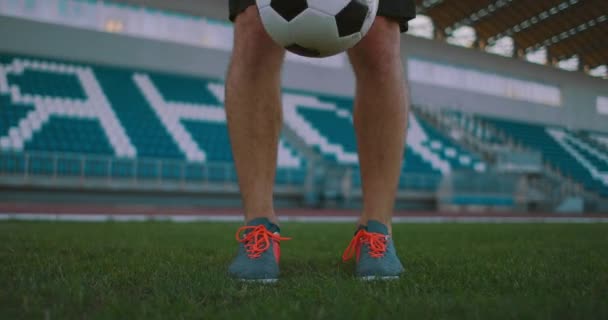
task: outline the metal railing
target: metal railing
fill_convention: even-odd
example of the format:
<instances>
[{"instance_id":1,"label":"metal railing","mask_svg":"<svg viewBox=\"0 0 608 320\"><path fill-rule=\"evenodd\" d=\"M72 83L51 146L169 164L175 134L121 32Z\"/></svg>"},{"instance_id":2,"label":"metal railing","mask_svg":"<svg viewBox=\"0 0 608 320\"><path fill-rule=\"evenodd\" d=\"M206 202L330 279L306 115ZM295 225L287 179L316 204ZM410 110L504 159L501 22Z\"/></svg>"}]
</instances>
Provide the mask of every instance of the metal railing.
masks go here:
<instances>
[{"instance_id":1,"label":"metal railing","mask_svg":"<svg viewBox=\"0 0 608 320\"><path fill-rule=\"evenodd\" d=\"M415 173L411 173L401 173L398 191L400 192L415 191L435 193L437 190L443 178L440 174ZM343 188L348 187L352 188L353 190L357 190L361 188L361 178L357 168L348 168L344 177L347 181L342 183Z\"/></svg>"},{"instance_id":2,"label":"metal railing","mask_svg":"<svg viewBox=\"0 0 608 320\"><path fill-rule=\"evenodd\" d=\"M48 182L55 180L84 182L88 181L103 182L110 184L118 183L147 186L151 184L178 184L182 185L193 184L215 184L236 185L237 181L236 171L233 163L225 162L203 163L197 163L180 160L144 158L133 159L119 158L108 156L84 154L38 152L17 153L1 151L0 156L0 180L17 179L25 182L43 179ZM277 173L277 185L302 185L305 174L305 169L279 169Z\"/></svg>"}]
</instances>

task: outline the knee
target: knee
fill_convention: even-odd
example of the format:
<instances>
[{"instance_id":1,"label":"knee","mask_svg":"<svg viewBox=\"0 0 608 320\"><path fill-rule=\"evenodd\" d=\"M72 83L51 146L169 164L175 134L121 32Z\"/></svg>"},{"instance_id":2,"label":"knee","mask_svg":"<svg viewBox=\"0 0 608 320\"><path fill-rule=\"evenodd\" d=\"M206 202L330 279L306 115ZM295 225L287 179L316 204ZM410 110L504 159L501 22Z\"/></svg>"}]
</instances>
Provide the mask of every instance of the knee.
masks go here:
<instances>
[{"instance_id":1,"label":"knee","mask_svg":"<svg viewBox=\"0 0 608 320\"><path fill-rule=\"evenodd\" d=\"M256 6L251 6L238 15L235 21L234 43L233 54L233 62L239 63L245 66L255 67L254 66L266 67L270 64L278 64L282 63L282 58L284 54L284 49L275 43L266 32L262 23Z\"/></svg>"},{"instance_id":2,"label":"knee","mask_svg":"<svg viewBox=\"0 0 608 320\"><path fill-rule=\"evenodd\" d=\"M367 78L376 74L380 76L385 75L389 72L393 72L401 69L400 30L398 23L390 19L382 17L378 17L367 35L353 48L348 52L351 63L357 74L364 72Z\"/></svg>"}]
</instances>

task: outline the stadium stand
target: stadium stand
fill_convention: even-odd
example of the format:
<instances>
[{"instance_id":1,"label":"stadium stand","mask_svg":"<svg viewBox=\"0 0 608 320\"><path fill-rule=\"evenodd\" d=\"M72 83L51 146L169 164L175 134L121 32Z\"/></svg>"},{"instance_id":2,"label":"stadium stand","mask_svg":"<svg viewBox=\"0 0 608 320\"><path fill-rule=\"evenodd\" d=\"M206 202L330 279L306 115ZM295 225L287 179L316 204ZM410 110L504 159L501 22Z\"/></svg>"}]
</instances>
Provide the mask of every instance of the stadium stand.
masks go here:
<instances>
[{"instance_id":1,"label":"stadium stand","mask_svg":"<svg viewBox=\"0 0 608 320\"><path fill-rule=\"evenodd\" d=\"M70 176L77 176L149 179L178 179L182 177L188 181L236 182L223 108L222 84L207 79L61 61L8 54L2 54L0 70L0 108L2 161L4 171L16 173L25 170L30 174ZM287 92L284 97L287 125L327 162L357 167L356 143L352 121L352 99ZM405 163L400 183L400 188L433 191L437 188L442 176L454 169L470 169L482 163L478 156L471 153L425 121L412 114L412 124L409 134L411 147L405 155ZM277 183L303 183L306 177L306 159L283 137L280 143ZM353 183L356 188L360 187L361 180L357 170L353 170ZM211 170L216 164L221 170ZM24 164L26 153L28 164Z\"/></svg>"},{"instance_id":2,"label":"stadium stand","mask_svg":"<svg viewBox=\"0 0 608 320\"><path fill-rule=\"evenodd\" d=\"M219 98L207 89L212 83L206 79L151 73L140 74L132 70L89 65L8 54L0 54L0 143L2 172L21 173L26 170L29 175L47 175L100 177L177 180L183 177L187 181L236 182L223 108ZM305 160L286 140L280 139L277 184L303 184L306 176ZM140 85L153 83L156 89L152 98Z\"/></svg>"},{"instance_id":3,"label":"stadium stand","mask_svg":"<svg viewBox=\"0 0 608 320\"><path fill-rule=\"evenodd\" d=\"M589 162L590 165L595 168L600 172L608 172L608 156L599 150L582 141L577 139L571 135L568 136L569 139L564 139L563 141L566 145L571 147L583 160Z\"/></svg>"},{"instance_id":4,"label":"stadium stand","mask_svg":"<svg viewBox=\"0 0 608 320\"><path fill-rule=\"evenodd\" d=\"M429 137L425 144L439 156L444 160L449 162L452 169L469 170L484 171L485 169L483 162L479 156L467 150L444 133L433 127L427 121L420 121L420 123Z\"/></svg>"},{"instance_id":5,"label":"stadium stand","mask_svg":"<svg viewBox=\"0 0 608 320\"><path fill-rule=\"evenodd\" d=\"M313 97L303 98L297 95L287 94L284 100L286 111L285 121L290 127L305 139L306 144L322 155L325 160L342 165L350 165L356 168L358 163L356 141L353 133L354 129L352 117L352 101L347 99L323 97ZM479 156L467 150L434 127L425 120L412 113L410 117L410 125L408 135L408 149L405 154L405 161L399 185L401 189L414 189L432 191L436 189L442 175L448 174L453 170L468 170L485 171L485 165ZM353 181L354 187L358 188L361 184L361 178L358 171L354 170ZM415 179L414 175L424 175L426 179Z\"/></svg>"},{"instance_id":6,"label":"stadium stand","mask_svg":"<svg viewBox=\"0 0 608 320\"><path fill-rule=\"evenodd\" d=\"M111 67L10 54L0 54L0 170L5 173L75 177L200 182L235 183L236 179L223 105L223 83L205 78ZM597 133L572 132L565 129L469 115L454 111L446 111L441 115L452 127L448 128L419 110L411 113L405 161L399 185L401 189L433 193L437 191L443 178L453 172L485 173L492 164L456 137L453 130L464 132L486 143L501 144L512 140L543 153L545 160L560 170L563 175L580 182L588 189L603 195L608 195L608 156L602 135ZM352 188L361 188L352 115L352 99L286 90L283 96L285 126L299 140L283 135L280 141L277 178L277 185L304 185L310 170L307 165L318 159L331 166L352 168Z\"/></svg>"},{"instance_id":7,"label":"stadium stand","mask_svg":"<svg viewBox=\"0 0 608 320\"><path fill-rule=\"evenodd\" d=\"M608 171L606 166L608 158L604 153L590 145L578 139L575 134L563 128L552 126L547 126L486 117L482 118L486 123L495 127L497 131L501 132L515 142L524 146L541 152L546 162L556 168L565 176L581 183L586 189L604 196L608 196Z\"/></svg>"},{"instance_id":8,"label":"stadium stand","mask_svg":"<svg viewBox=\"0 0 608 320\"><path fill-rule=\"evenodd\" d=\"M473 115L464 113L457 110L441 110L441 118L450 126L458 129L469 134L474 138L483 143L490 145L501 145L506 142L503 137L497 134L492 130L491 126L486 125L486 124Z\"/></svg>"},{"instance_id":9,"label":"stadium stand","mask_svg":"<svg viewBox=\"0 0 608 320\"><path fill-rule=\"evenodd\" d=\"M600 151L605 154L608 154L608 135L600 133L583 131L577 134L577 137L586 143Z\"/></svg>"}]
</instances>

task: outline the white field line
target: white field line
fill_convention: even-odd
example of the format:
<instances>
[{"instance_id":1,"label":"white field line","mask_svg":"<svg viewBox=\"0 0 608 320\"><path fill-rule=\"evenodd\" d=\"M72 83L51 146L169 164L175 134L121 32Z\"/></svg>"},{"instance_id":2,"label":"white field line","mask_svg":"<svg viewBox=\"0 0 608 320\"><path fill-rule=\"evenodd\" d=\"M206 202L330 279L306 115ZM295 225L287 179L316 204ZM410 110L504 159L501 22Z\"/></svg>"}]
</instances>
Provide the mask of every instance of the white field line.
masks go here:
<instances>
[{"instance_id":1,"label":"white field line","mask_svg":"<svg viewBox=\"0 0 608 320\"><path fill-rule=\"evenodd\" d=\"M26 213L2 213L0 216L0 221L14 220L15 221L59 221L82 222L134 222L157 221L168 221L178 223L205 222L242 222L242 216L228 215L153 215L131 214L114 215L106 214L54 214L34 213L30 214ZM498 223L574 223L578 224L587 223L608 223L608 216L604 217L562 217L558 216L552 217L455 217L447 216L427 217L421 216L419 217L395 217L392 222L397 223ZM279 218L284 222L319 223L353 223L357 221L357 217L331 216L290 216Z\"/></svg>"}]
</instances>

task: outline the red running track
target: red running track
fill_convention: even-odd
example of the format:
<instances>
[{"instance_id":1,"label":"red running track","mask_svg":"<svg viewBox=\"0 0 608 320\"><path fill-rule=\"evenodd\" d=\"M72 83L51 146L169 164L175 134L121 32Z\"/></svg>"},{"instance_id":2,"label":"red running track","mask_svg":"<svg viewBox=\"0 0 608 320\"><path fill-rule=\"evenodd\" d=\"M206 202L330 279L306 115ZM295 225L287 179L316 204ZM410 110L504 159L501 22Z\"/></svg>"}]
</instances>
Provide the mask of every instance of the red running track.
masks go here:
<instances>
[{"instance_id":1,"label":"red running track","mask_svg":"<svg viewBox=\"0 0 608 320\"><path fill-rule=\"evenodd\" d=\"M39 204L17 203L0 203L0 218L6 219L39 220L86 220L95 221L118 220L157 220L192 221L241 221L243 212L237 208L207 208L185 207L166 207L134 205L94 205L72 204ZM435 212L404 211L395 213L394 218L395 222L585 222L589 223L602 222L608 222L608 214L583 214L525 213L503 212ZM359 212L354 210L279 209L278 213L281 219L296 221L332 221L336 222L345 221L355 221Z\"/></svg>"}]
</instances>

